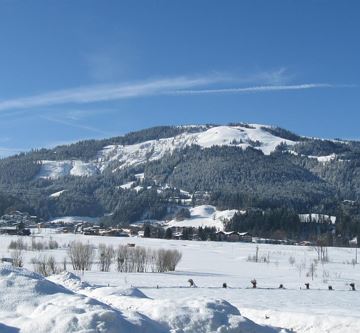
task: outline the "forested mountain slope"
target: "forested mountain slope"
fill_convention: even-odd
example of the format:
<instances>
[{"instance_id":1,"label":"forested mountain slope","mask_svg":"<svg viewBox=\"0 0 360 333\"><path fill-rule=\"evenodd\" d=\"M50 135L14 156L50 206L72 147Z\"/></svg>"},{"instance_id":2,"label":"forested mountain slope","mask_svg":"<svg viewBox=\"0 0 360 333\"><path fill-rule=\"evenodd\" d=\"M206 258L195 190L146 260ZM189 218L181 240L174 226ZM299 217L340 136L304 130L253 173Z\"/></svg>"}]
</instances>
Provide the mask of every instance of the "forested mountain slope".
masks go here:
<instances>
[{"instance_id":1,"label":"forested mountain slope","mask_svg":"<svg viewBox=\"0 0 360 333\"><path fill-rule=\"evenodd\" d=\"M252 124L239 123L226 125L178 126L160 126L105 140L89 140L50 149L42 149L6 158L0 160L0 213L15 209L25 210L45 218L70 215L87 216L108 216L107 223L126 224L146 218L153 219L163 219L174 213L179 205L211 204L220 209L245 209L254 208L267 209L286 208L298 213L314 212L328 214L340 214L344 201L351 204L351 215L356 217L359 213L357 206L360 198L360 143L355 141L329 140L302 137L281 128Z\"/></svg>"}]
</instances>

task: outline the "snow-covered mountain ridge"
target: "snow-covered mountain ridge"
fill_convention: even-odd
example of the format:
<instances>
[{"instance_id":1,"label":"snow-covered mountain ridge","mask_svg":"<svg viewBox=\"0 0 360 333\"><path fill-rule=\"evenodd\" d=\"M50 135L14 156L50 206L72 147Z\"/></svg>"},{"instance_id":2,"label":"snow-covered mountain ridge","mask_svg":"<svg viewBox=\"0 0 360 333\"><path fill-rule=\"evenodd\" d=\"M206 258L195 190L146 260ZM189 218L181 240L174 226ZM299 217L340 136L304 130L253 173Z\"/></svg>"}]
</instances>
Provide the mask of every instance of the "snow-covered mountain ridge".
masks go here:
<instances>
[{"instance_id":1,"label":"snow-covered mountain ridge","mask_svg":"<svg viewBox=\"0 0 360 333\"><path fill-rule=\"evenodd\" d=\"M192 145L197 145L203 148L209 148L213 146L235 146L244 149L251 147L262 151L266 156L273 152L279 144L295 145L296 141L285 139L275 135L266 130L269 126L255 124L245 125L227 126L199 127L199 132L185 132L172 137L155 140L150 140L139 143L127 145L114 144L106 146L98 152L97 157L88 162L80 160L65 160L61 161L43 160L41 169L36 178L54 179L68 175L79 176L91 176L100 173L109 168L113 170L122 169L133 166L160 159L167 154L171 154L176 150L180 150Z\"/></svg>"}]
</instances>

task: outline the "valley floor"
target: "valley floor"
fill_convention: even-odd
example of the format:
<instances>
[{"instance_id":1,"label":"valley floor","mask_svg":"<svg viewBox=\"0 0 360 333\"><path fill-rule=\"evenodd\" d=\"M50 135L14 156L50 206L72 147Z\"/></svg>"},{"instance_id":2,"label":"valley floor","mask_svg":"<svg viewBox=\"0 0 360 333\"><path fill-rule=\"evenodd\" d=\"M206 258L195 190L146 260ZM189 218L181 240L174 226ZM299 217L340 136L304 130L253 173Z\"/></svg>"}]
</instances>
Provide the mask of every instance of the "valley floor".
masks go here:
<instances>
[{"instance_id":1,"label":"valley floor","mask_svg":"<svg viewBox=\"0 0 360 333\"><path fill-rule=\"evenodd\" d=\"M82 281L87 283L82 284L73 277L62 274L48 278L81 296L85 296L116 309L125 314L131 310L141 314L149 319L147 331L139 329L139 332L156 332L155 326L160 325L164 332L216 332L217 327L223 326L218 332L280 332L280 328L285 328L284 332L314 333L327 332L341 333L360 332L360 302L359 291L350 291L349 283L353 283L360 288L360 265L351 265L356 250L347 248L328 248L329 262L324 264L317 263L313 270L314 276L309 275L309 268L317 257L316 251L309 247L239 243L183 241L135 238L123 238L43 233L35 234L36 240L47 240L51 237L59 243L60 247L55 250L42 251L41 253L55 256L60 263L67 254L67 245L74 239L90 243L96 246L101 243L112 244L115 248L120 244L132 243L151 248L179 249L182 253L183 257L175 272L165 273L118 273L113 265L110 272L99 272L97 265L83 275L78 274ZM0 256L9 257L8 243L18 238L14 236L0 236ZM26 327L21 325L16 326L16 320L10 320L3 305L0 309L0 322L10 327ZM31 259L40 253L32 251L25 251L25 268L32 270ZM248 261L248 257L255 256L256 246L259 246L259 258L266 258L266 263ZM141 320L132 313L124 316L134 325ZM252 290L250 281L255 277L259 287ZM187 280L192 278L198 288L189 288ZM310 283L310 290L305 290L305 282ZM200 323L210 321L213 325L207 326ZM124 290L131 290L130 294L124 296ZM125 301L120 300L119 295L127 297ZM222 283L227 283L228 288L222 288ZM277 289L281 283L286 289ZM328 291L328 285L332 285L333 291ZM243 317L238 314L233 306L237 308ZM0 324L0 332L5 332ZM167 317L170 324L165 324ZM3 279L7 276L4 270ZM28 332L25 328L20 332ZM222 304L219 300L227 301Z\"/></svg>"}]
</instances>

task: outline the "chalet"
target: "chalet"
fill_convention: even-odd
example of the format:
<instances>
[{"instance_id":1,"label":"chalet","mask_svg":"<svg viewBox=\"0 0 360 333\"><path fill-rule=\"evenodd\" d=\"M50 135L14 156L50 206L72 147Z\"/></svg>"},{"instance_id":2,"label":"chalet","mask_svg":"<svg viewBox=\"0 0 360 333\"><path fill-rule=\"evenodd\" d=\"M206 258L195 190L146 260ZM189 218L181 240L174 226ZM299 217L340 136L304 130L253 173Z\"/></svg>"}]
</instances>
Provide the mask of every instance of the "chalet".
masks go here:
<instances>
[{"instance_id":1,"label":"chalet","mask_svg":"<svg viewBox=\"0 0 360 333\"><path fill-rule=\"evenodd\" d=\"M122 237L129 237L129 234L124 231L121 229L109 229L107 230L99 230L99 235L104 236Z\"/></svg>"},{"instance_id":2,"label":"chalet","mask_svg":"<svg viewBox=\"0 0 360 333\"><path fill-rule=\"evenodd\" d=\"M239 241L244 242L252 242L252 238L253 238L251 234L248 232L242 232L240 233L239 234Z\"/></svg>"},{"instance_id":3,"label":"chalet","mask_svg":"<svg viewBox=\"0 0 360 333\"><path fill-rule=\"evenodd\" d=\"M225 240L229 242L238 242L240 240L239 233L235 231L230 231L228 232L224 232L225 236Z\"/></svg>"},{"instance_id":4,"label":"chalet","mask_svg":"<svg viewBox=\"0 0 360 333\"><path fill-rule=\"evenodd\" d=\"M238 242L252 242L252 237L250 233L246 232L238 233L240 232L232 231L227 232L221 231L217 231L215 234L215 239L218 241Z\"/></svg>"},{"instance_id":5,"label":"chalet","mask_svg":"<svg viewBox=\"0 0 360 333\"><path fill-rule=\"evenodd\" d=\"M218 231L215 233L215 237L216 241L225 241L226 239L226 235L224 231Z\"/></svg>"}]
</instances>

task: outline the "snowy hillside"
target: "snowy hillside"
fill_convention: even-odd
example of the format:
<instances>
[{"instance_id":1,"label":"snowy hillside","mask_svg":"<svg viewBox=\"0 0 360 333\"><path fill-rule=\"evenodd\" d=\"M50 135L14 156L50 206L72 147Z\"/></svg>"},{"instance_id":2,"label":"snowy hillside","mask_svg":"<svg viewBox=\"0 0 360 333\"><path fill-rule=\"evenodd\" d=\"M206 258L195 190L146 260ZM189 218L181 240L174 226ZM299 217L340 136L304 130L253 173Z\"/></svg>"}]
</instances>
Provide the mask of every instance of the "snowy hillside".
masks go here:
<instances>
[{"instance_id":1,"label":"snowy hillside","mask_svg":"<svg viewBox=\"0 0 360 333\"><path fill-rule=\"evenodd\" d=\"M91 176L103 171L110 167L115 170L137 165L150 161L161 159L165 155L192 145L198 145L203 148L208 148L214 146L236 146L245 149L250 146L261 151L266 155L268 155L275 150L277 146L283 143L290 145L296 144L296 142L278 137L265 130L265 126L257 124L240 126L217 126L195 133L183 133L173 137L156 140L152 140L130 145L110 145L103 148L95 159L89 162L84 162L80 160L52 161L46 160L42 162L41 170L37 177L54 179L68 175L79 176Z\"/></svg>"},{"instance_id":2,"label":"snowy hillside","mask_svg":"<svg viewBox=\"0 0 360 333\"><path fill-rule=\"evenodd\" d=\"M91 176L100 173L95 163L86 163L80 160L54 161L43 160L40 172L37 176L37 178L47 178L54 179L70 175L75 176Z\"/></svg>"},{"instance_id":3,"label":"snowy hillside","mask_svg":"<svg viewBox=\"0 0 360 333\"><path fill-rule=\"evenodd\" d=\"M62 216L64 217L59 217L53 218L48 222L53 223L65 223L63 224L72 223L82 223L86 222L98 224L99 218L90 217L82 216Z\"/></svg>"},{"instance_id":4,"label":"snowy hillside","mask_svg":"<svg viewBox=\"0 0 360 333\"><path fill-rule=\"evenodd\" d=\"M204 227L214 227L218 230L224 230L225 225L224 223L232 218L237 211L238 210L228 210L220 211L216 210L216 207L209 205L201 205L190 209L190 213L191 215L190 219L185 219L181 221L178 221L175 219L167 223L167 227L191 227L195 228Z\"/></svg>"}]
</instances>

